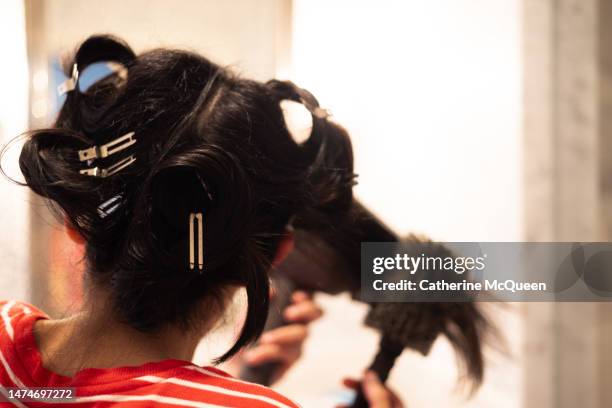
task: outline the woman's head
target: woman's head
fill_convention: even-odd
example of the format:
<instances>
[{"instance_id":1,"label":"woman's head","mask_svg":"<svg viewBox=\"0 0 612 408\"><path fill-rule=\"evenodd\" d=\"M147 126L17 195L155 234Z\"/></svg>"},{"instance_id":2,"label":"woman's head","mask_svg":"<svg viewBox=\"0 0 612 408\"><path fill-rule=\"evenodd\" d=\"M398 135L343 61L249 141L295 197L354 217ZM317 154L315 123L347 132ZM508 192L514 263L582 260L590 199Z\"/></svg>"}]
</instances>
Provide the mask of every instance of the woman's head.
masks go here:
<instances>
[{"instance_id":1,"label":"woman's head","mask_svg":"<svg viewBox=\"0 0 612 408\"><path fill-rule=\"evenodd\" d=\"M30 132L19 159L27 185L36 193L50 200L85 242L85 259L91 284L105 288L118 318L135 328L148 332L170 324L193 325L206 316L201 304L212 301L222 303L227 287L244 286L248 297L248 311L240 337L224 358L260 336L267 315L269 286L267 274L289 223L314 228L326 228L327 220L345 213L350 204L353 179L351 146L345 131L325 118L312 95L288 82L274 81L263 83L240 78L201 56L185 51L159 49L136 55L125 43L109 36L94 36L82 43L65 72L82 72L97 62L113 62L122 65L122 74L109 75L84 91L77 85L68 95L53 128ZM303 102L314 114L311 138L299 145L294 141L285 124L279 101L287 99ZM202 214L203 238L203 272L190 265L190 214ZM112 142L121 137L127 147L112 153ZM100 147L111 143L111 154L105 155Z\"/></svg>"}]
</instances>

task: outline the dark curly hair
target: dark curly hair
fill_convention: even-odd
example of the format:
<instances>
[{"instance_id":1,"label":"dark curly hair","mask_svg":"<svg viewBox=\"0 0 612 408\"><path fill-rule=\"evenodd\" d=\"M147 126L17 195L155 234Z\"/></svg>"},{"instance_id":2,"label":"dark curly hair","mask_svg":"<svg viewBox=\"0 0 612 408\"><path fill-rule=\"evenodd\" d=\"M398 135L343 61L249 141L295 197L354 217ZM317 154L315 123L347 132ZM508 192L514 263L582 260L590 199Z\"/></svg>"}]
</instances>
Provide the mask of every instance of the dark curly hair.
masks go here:
<instances>
[{"instance_id":1,"label":"dark curly hair","mask_svg":"<svg viewBox=\"0 0 612 408\"><path fill-rule=\"evenodd\" d=\"M53 127L29 132L18 162L27 184L34 192L48 200L86 241L87 277L110 290L112 304L121 320L140 331L151 331L172 323L189 326L205 317L202 300L222 300L225 286L236 285L246 288L248 310L241 333L234 345L218 361L224 360L259 337L263 329L269 308L269 271L276 250L290 220L305 227L327 228L326 220L345 215L352 199L353 165L351 145L345 130L322 115L315 97L291 83L275 80L263 83L241 78L195 53L161 48L136 55L123 41L108 35L97 35L84 40L65 69L68 75L74 66L80 73L97 62L113 62L122 66L127 75L110 74L86 90L77 87L69 93ZM279 101L289 99L303 103L313 114L313 128L310 138L300 145L293 140L285 124ZM188 260L189 242L188 219L191 212L203 213L204 272L190 270ZM86 163L79 158L79 150L102 145L132 131L136 143L115 154ZM136 161L118 172L102 178L80 173L90 167L106 168L131 156ZM111 199L118 205L117 209L101 217L98 206Z\"/></svg>"}]
</instances>

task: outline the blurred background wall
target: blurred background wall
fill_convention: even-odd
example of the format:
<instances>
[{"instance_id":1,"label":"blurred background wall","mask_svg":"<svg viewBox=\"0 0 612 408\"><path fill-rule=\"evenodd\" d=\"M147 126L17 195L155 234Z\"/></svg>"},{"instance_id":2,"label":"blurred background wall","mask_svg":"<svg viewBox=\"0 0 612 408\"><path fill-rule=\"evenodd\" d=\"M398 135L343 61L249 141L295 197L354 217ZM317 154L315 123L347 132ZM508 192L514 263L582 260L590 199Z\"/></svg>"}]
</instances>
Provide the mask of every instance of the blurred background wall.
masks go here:
<instances>
[{"instance_id":1,"label":"blurred background wall","mask_svg":"<svg viewBox=\"0 0 612 408\"><path fill-rule=\"evenodd\" d=\"M570 0L548 1L524 0L523 5L523 93L524 211L525 241L608 241L612 240L610 194L612 183L611 163L608 156L612 140L610 117L612 50L610 26L612 15L610 2L603 0ZM609 303L523 304L524 334L523 355L525 407L606 407L612 405L612 360L608 354L612 340L612 310Z\"/></svg>"},{"instance_id":2,"label":"blurred background wall","mask_svg":"<svg viewBox=\"0 0 612 408\"><path fill-rule=\"evenodd\" d=\"M3 80L3 88L0 94L0 143L4 144L15 136L28 128L28 63L26 49L26 38L24 4L19 1L4 2L0 7L0 47L3 62L0 66L0 76ZM29 248L30 236L28 227L30 215L29 206L29 194L23 189L4 180L0 184L0 221L3 231L0 237L0 256L3 261L0 270L0 296L3 298L15 296L31 298L29 273L30 265L30 253ZM17 174L16 155L11 155L2 163L8 174Z\"/></svg>"},{"instance_id":3,"label":"blurred background wall","mask_svg":"<svg viewBox=\"0 0 612 408\"><path fill-rule=\"evenodd\" d=\"M8 0L0 3L0 43L4 61L12 61L0 67L8 92L0 93L0 131L3 143L28 127L46 126L53 119L56 79L52 71L58 60L91 33L108 32L124 37L138 52L157 45L194 49L255 79L289 78L311 91L351 133L355 147L359 197L399 233L420 232L441 240L519 241L524 240L609 240L611 180L605 153L610 147L607 111L611 94L607 23L612 16L606 0L456 0L410 1L234 0L129 1ZM456 369L449 344L439 340L427 359L406 351L389 381L411 407L603 407L612 405L605 385L609 378L610 315L605 305L532 304L496 309L493 314L507 340L507 356L491 351L485 384L471 401L455 389ZM79 263L68 243L49 248L49 237L60 243L62 230L36 198L2 180L0 218L4 227L0 242L0 296L27 299L55 314L75 306L65 299L78 298L78 284L72 276ZM303 360L277 387L307 407L332 406L332 401L344 397L338 381L343 374L357 376L369 361L377 340L376 335L360 326L366 309L344 297L318 296L327 316L313 326ZM205 364L231 333L231 329L219 332L201 346L196 360Z\"/></svg>"},{"instance_id":4,"label":"blurred background wall","mask_svg":"<svg viewBox=\"0 0 612 408\"><path fill-rule=\"evenodd\" d=\"M521 113L521 41L520 0L376 2L324 1L295 0L293 12L292 76L328 105L339 122L348 126L354 141L359 182L356 193L385 220L402 233L421 231L440 240L519 240L521 235L520 143Z\"/></svg>"},{"instance_id":5,"label":"blurred background wall","mask_svg":"<svg viewBox=\"0 0 612 408\"><path fill-rule=\"evenodd\" d=\"M332 112L336 120L347 127L354 142L356 170L359 175L356 195L399 233L418 232L442 240L519 241L522 233L521 176L521 111L522 105L521 2L517 0L402 1L365 2L295 0L293 6L290 78L314 93ZM511 309L496 312L496 318L503 320L511 359L492 352L488 355L490 373L482 390L472 401L465 402L461 393L454 393L456 373L452 351L447 343L438 340L428 359L406 351L391 380L411 406L436 407L458 406L517 407L522 403L520 354L514 351L522 339L518 315ZM356 375L371 357L362 350L374 349L377 339L374 333L356 330L365 310L344 300L320 297L327 310L327 319L314 331L308 351L325 361L335 361ZM317 367L306 359L300 380L304 383ZM334 384L336 372L327 371L317 375L324 383ZM339 329L354 339L352 348L336 337Z\"/></svg>"}]
</instances>

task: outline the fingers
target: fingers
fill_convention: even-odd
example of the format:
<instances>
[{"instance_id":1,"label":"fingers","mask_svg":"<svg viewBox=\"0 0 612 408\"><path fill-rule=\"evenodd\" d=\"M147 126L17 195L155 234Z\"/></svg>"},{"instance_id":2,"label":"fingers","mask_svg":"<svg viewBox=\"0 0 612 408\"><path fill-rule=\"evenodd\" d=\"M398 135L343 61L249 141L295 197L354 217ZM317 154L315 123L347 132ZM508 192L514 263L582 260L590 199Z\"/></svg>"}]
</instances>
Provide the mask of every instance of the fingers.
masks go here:
<instances>
[{"instance_id":1,"label":"fingers","mask_svg":"<svg viewBox=\"0 0 612 408\"><path fill-rule=\"evenodd\" d=\"M292 302L296 303L309 300L312 300L312 296L308 293L303 291L295 291L292 295Z\"/></svg>"},{"instance_id":2,"label":"fingers","mask_svg":"<svg viewBox=\"0 0 612 408\"><path fill-rule=\"evenodd\" d=\"M402 402L397 395L393 391L389 389L390 394L391 398L391 403L393 408L404 408L404 406Z\"/></svg>"},{"instance_id":3,"label":"fingers","mask_svg":"<svg viewBox=\"0 0 612 408\"><path fill-rule=\"evenodd\" d=\"M364 395L372 408L392 408L390 394L383 384L380 381L377 375L373 371L369 371L364 375L363 386Z\"/></svg>"},{"instance_id":4,"label":"fingers","mask_svg":"<svg viewBox=\"0 0 612 408\"><path fill-rule=\"evenodd\" d=\"M286 308L283 312L283 317L290 322L296 322L309 323L321 317L323 313L322 309L315 303L309 295L304 292L298 291L293 294L292 297L293 303Z\"/></svg>"},{"instance_id":5,"label":"fingers","mask_svg":"<svg viewBox=\"0 0 612 408\"><path fill-rule=\"evenodd\" d=\"M302 347L308 335L308 324L322 315L322 311L314 302L311 295L302 291L296 291L291 295L292 304L285 308L283 315L288 325L271 330L263 334L258 345L248 351L244 355L244 363L256 366L266 363L275 362L281 363L275 377L278 378L300 358L302 351ZM271 296L275 297L275 290L271 289Z\"/></svg>"},{"instance_id":6,"label":"fingers","mask_svg":"<svg viewBox=\"0 0 612 408\"><path fill-rule=\"evenodd\" d=\"M300 345L304 342L308 335L308 327L302 324L290 324L292 325L283 326L269 331L263 334L260 340L260 344L268 344L275 343L281 345Z\"/></svg>"},{"instance_id":7,"label":"fingers","mask_svg":"<svg viewBox=\"0 0 612 408\"><path fill-rule=\"evenodd\" d=\"M342 384L346 387L355 390L359 389L360 385L360 381L355 379L350 378L346 378L342 380Z\"/></svg>"},{"instance_id":8,"label":"fingers","mask_svg":"<svg viewBox=\"0 0 612 408\"><path fill-rule=\"evenodd\" d=\"M363 389L364 395L369 404L370 408L403 408L403 404L397 395L391 390L383 384L375 373L369 370L365 375L362 382L351 378L345 378L342 382L345 387L355 390L359 390L363 383Z\"/></svg>"},{"instance_id":9,"label":"fingers","mask_svg":"<svg viewBox=\"0 0 612 408\"><path fill-rule=\"evenodd\" d=\"M259 345L249 350L245 353L244 358L247 363L251 365L257 365L268 362L274 361L278 361L282 360L282 349L279 345L275 344L267 344L265 345Z\"/></svg>"},{"instance_id":10,"label":"fingers","mask_svg":"<svg viewBox=\"0 0 612 408\"><path fill-rule=\"evenodd\" d=\"M300 358L301 350L299 347L282 347L281 345L274 343L268 344L261 344L246 352L244 357L246 362L251 365L258 365L269 362L281 362L285 364L291 364Z\"/></svg>"}]
</instances>

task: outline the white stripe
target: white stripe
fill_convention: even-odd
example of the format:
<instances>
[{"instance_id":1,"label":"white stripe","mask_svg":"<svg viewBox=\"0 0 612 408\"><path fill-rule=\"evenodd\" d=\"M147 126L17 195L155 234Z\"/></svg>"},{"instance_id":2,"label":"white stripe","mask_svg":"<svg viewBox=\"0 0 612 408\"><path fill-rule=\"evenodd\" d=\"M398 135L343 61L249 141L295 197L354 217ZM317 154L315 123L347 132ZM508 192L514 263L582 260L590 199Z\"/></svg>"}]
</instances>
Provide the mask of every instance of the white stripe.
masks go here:
<instances>
[{"instance_id":1,"label":"white stripe","mask_svg":"<svg viewBox=\"0 0 612 408\"><path fill-rule=\"evenodd\" d=\"M272 398L264 396L243 392L232 390L222 387L199 383L177 378L164 378L153 376L143 376L134 379L155 383L166 382L197 389L243 398L254 399L265 402L280 408L292 408Z\"/></svg>"},{"instance_id":2,"label":"white stripe","mask_svg":"<svg viewBox=\"0 0 612 408\"><path fill-rule=\"evenodd\" d=\"M15 302L14 300L7 302L2 309L0 313L6 329L8 335L11 340L12 341L14 337L14 331L10 320L11 320L8 314L11 308L14 306Z\"/></svg>"},{"instance_id":3,"label":"white stripe","mask_svg":"<svg viewBox=\"0 0 612 408\"><path fill-rule=\"evenodd\" d=\"M184 368L196 371L209 376L220 378L233 382L247 385L256 387L263 390L269 391L269 388L260 384L250 382L238 379L230 376L222 375L210 370L194 365L184 366Z\"/></svg>"},{"instance_id":4,"label":"white stripe","mask_svg":"<svg viewBox=\"0 0 612 408\"><path fill-rule=\"evenodd\" d=\"M222 375L215 372L199 366L193 365L186 366L181 367L192 370L193 370L209 376L220 378L233 382L247 385L255 387L266 391L270 391L269 388L260 384L242 380L231 376L226 375ZM295 404L299 406L299 404Z\"/></svg>"},{"instance_id":5,"label":"white stripe","mask_svg":"<svg viewBox=\"0 0 612 408\"><path fill-rule=\"evenodd\" d=\"M7 333L12 341L13 340L14 334L13 328L11 324L9 315L8 314L9 311L15 303L15 301L7 302L0 313L2 317ZM10 367L7 362L1 350L0 351L0 361L6 372L9 377L13 383L19 387L25 388L25 385L19 380ZM14 400L9 400L8 396L3 386L0 387L0 391L7 400L15 406L22 408L27 408L27 406L18 401Z\"/></svg>"},{"instance_id":6,"label":"white stripe","mask_svg":"<svg viewBox=\"0 0 612 408\"><path fill-rule=\"evenodd\" d=\"M8 375L13 383L18 387L22 388L26 388L26 387L21 381L14 373L8 364L3 354L0 349L0 361L2 364Z\"/></svg>"},{"instance_id":7,"label":"white stripe","mask_svg":"<svg viewBox=\"0 0 612 408\"><path fill-rule=\"evenodd\" d=\"M208 369L193 365L183 366L184 368L200 372L200 373L211 376L224 379L233 382L247 385L255 387L263 390L270 391L270 388L267 387L260 384L242 380L237 378L225 375L222 375ZM295 404L299 406L299 404Z\"/></svg>"},{"instance_id":8,"label":"white stripe","mask_svg":"<svg viewBox=\"0 0 612 408\"><path fill-rule=\"evenodd\" d=\"M25 386L17 377L11 369L6 360L3 354L0 349L0 361L4 368L7 374L15 385L22 388L25 388ZM14 401L10 401L14 405L21 408L28 408L22 404L18 401ZM8 396L5 392L4 387L0 387L0 391L8 400Z\"/></svg>"}]
</instances>

